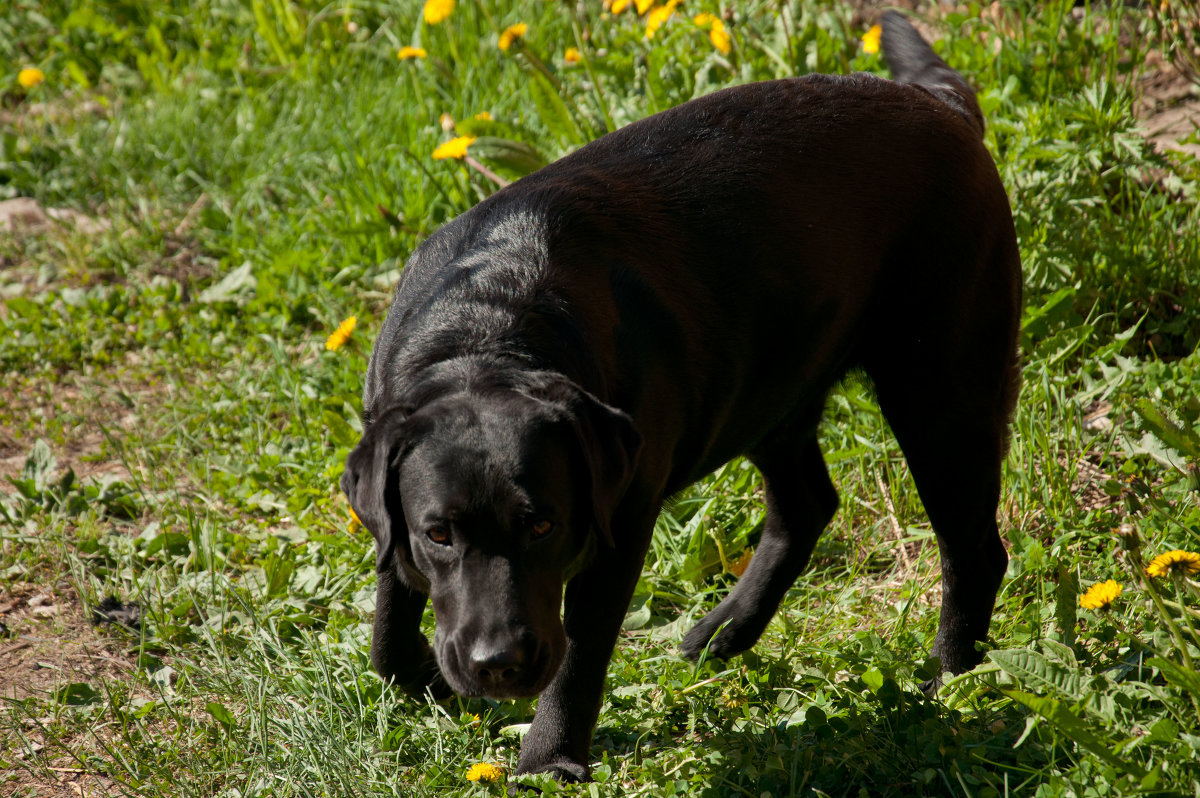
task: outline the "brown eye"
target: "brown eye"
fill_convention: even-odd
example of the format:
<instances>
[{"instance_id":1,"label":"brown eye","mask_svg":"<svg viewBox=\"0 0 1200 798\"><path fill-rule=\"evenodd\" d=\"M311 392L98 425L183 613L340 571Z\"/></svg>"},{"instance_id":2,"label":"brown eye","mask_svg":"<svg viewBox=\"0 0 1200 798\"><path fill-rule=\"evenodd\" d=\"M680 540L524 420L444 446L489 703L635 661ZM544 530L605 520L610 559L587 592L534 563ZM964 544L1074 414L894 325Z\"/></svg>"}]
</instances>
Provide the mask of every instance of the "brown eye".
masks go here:
<instances>
[{"instance_id":1,"label":"brown eye","mask_svg":"<svg viewBox=\"0 0 1200 798\"><path fill-rule=\"evenodd\" d=\"M549 520L541 519L534 522L531 528L533 538L538 539L546 536L553 530L553 524Z\"/></svg>"},{"instance_id":2,"label":"brown eye","mask_svg":"<svg viewBox=\"0 0 1200 798\"><path fill-rule=\"evenodd\" d=\"M450 545L450 535L444 526L433 526L428 529L426 533L429 540L439 545Z\"/></svg>"}]
</instances>

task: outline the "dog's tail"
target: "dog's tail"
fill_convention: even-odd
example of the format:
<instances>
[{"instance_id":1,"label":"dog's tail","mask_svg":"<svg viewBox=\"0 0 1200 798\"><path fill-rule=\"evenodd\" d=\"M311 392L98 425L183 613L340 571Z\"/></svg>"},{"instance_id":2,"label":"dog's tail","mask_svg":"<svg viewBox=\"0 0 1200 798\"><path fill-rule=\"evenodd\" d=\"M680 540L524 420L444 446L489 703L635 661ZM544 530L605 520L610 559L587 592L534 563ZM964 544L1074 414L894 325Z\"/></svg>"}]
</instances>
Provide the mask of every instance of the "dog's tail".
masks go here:
<instances>
[{"instance_id":1,"label":"dog's tail","mask_svg":"<svg viewBox=\"0 0 1200 798\"><path fill-rule=\"evenodd\" d=\"M915 85L927 91L963 116L976 127L982 138L985 127L984 118L973 91L964 78L937 55L905 17L895 11L887 11L881 19L882 34L881 45L885 60L896 82Z\"/></svg>"}]
</instances>

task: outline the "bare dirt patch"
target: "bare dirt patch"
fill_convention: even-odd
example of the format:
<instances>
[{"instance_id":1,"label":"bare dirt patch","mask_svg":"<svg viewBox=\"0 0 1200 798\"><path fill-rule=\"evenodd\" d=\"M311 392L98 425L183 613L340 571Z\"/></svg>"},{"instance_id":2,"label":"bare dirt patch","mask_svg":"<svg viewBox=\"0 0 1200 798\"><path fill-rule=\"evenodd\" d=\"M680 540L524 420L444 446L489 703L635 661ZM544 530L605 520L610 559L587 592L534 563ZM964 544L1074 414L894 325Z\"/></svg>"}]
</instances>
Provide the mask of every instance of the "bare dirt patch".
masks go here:
<instances>
[{"instance_id":1,"label":"bare dirt patch","mask_svg":"<svg viewBox=\"0 0 1200 798\"><path fill-rule=\"evenodd\" d=\"M1147 137L1160 150L1174 150L1200 158L1200 143L1197 139L1197 131L1200 126L1200 83L1168 62L1164 62L1160 54L1151 53L1152 67L1141 80L1141 94L1136 110L1145 127Z\"/></svg>"},{"instance_id":2,"label":"bare dirt patch","mask_svg":"<svg viewBox=\"0 0 1200 798\"><path fill-rule=\"evenodd\" d=\"M65 581L51 586L28 583L14 583L0 599L0 621L8 631L0 639L0 698L21 701L32 697L47 698L61 683L92 682L102 678L123 678L134 670L120 639L97 630L85 617L84 607L74 589Z\"/></svg>"},{"instance_id":3,"label":"bare dirt patch","mask_svg":"<svg viewBox=\"0 0 1200 798\"><path fill-rule=\"evenodd\" d=\"M70 468L81 481L109 476L128 481L131 477L128 465L107 444L109 434L122 434L141 425L154 405L158 389L143 378L125 380L109 375L69 377L52 386L43 380L29 381L15 380L0 388L0 404L8 409L0 420L0 492L12 493L15 489L8 479L19 475L37 438L48 439L60 472Z\"/></svg>"},{"instance_id":4,"label":"bare dirt patch","mask_svg":"<svg viewBox=\"0 0 1200 798\"><path fill-rule=\"evenodd\" d=\"M0 743L11 768L0 781L0 796L83 796L111 794L113 782L86 772L77 761L49 744L42 730L54 724L56 696L70 685L85 684L100 691L102 682L129 681L134 669L133 659L121 637L93 628L75 591L64 581L53 585L16 583L6 587L0 600L0 708L13 714L13 726L0 729Z\"/></svg>"},{"instance_id":5,"label":"bare dirt patch","mask_svg":"<svg viewBox=\"0 0 1200 798\"><path fill-rule=\"evenodd\" d=\"M109 227L107 220L97 220L72 209L44 208L31 198L20 197L0 202L0 231L16 234L41 233L58 225L85 234L93 234Z\"/></svg>"}]
</instances>

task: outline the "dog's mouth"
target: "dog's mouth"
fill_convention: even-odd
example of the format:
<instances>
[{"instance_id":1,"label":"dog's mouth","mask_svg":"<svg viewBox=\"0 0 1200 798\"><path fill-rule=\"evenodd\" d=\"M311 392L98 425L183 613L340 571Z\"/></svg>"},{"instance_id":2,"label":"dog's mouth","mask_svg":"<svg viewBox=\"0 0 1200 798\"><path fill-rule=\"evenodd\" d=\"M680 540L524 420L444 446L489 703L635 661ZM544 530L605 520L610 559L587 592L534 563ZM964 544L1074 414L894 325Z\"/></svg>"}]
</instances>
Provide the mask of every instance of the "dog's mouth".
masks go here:
<instances>
[{"instance_id":1,"label":"dog's mouth","mask_svg":"<svg viewBox=\"0 0 1200 798\"><path fill-rule=\"evenodd\" d=\"M437 662L445 680L455 692L464 697L483 697L502 700L535 697L551 683L562 661L564 646L555 646L544 640L531 648L530 654L518 664L498 662L493 665L472 664L461 652L468 650L467 646L450 644L437 647Z\"/></svg>"}]
</instances>

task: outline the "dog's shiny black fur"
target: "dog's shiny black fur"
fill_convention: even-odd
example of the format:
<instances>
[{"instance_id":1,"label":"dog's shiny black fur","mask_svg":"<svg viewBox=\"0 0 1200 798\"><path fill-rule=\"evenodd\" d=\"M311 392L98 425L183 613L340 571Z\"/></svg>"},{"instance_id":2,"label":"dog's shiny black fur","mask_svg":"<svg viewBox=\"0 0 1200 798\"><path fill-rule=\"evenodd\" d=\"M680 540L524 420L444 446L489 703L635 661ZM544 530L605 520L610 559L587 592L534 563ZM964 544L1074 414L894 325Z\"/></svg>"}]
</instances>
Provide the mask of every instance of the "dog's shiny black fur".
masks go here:
<instances>
[{"instance_id":1,"label":"dog's shiny black fur","mask_svg":"<svg viewBox=\"0 0 1200 798\"><path fill-rule=\"evenodd\" d=\"M883 47L896 82L866 76L812 76L729 88L630 125L499 191L436 232L411 256L374 350L364 390L365 434L349 458L342 486L377 542L379 585L372 658L379 673L414 692L541 697L517 770L584 780L608 662L664 499L735 456L746 455L762 472L768 513L761 543L736 588L683 638L683 653L731 657L756 643L839 503L815 437L827 392L852 367L866 371L902 448L940 543L943 578L942 618L932 652L953 673L975 666L1007 560L995 519L1010 415L1016 399L1020 264L1008 200L982 138L983 119L971 90L897 14L884 18ZM428 594L438 627L432 649L418 629Z\"/></svg>"}]
</instances>

